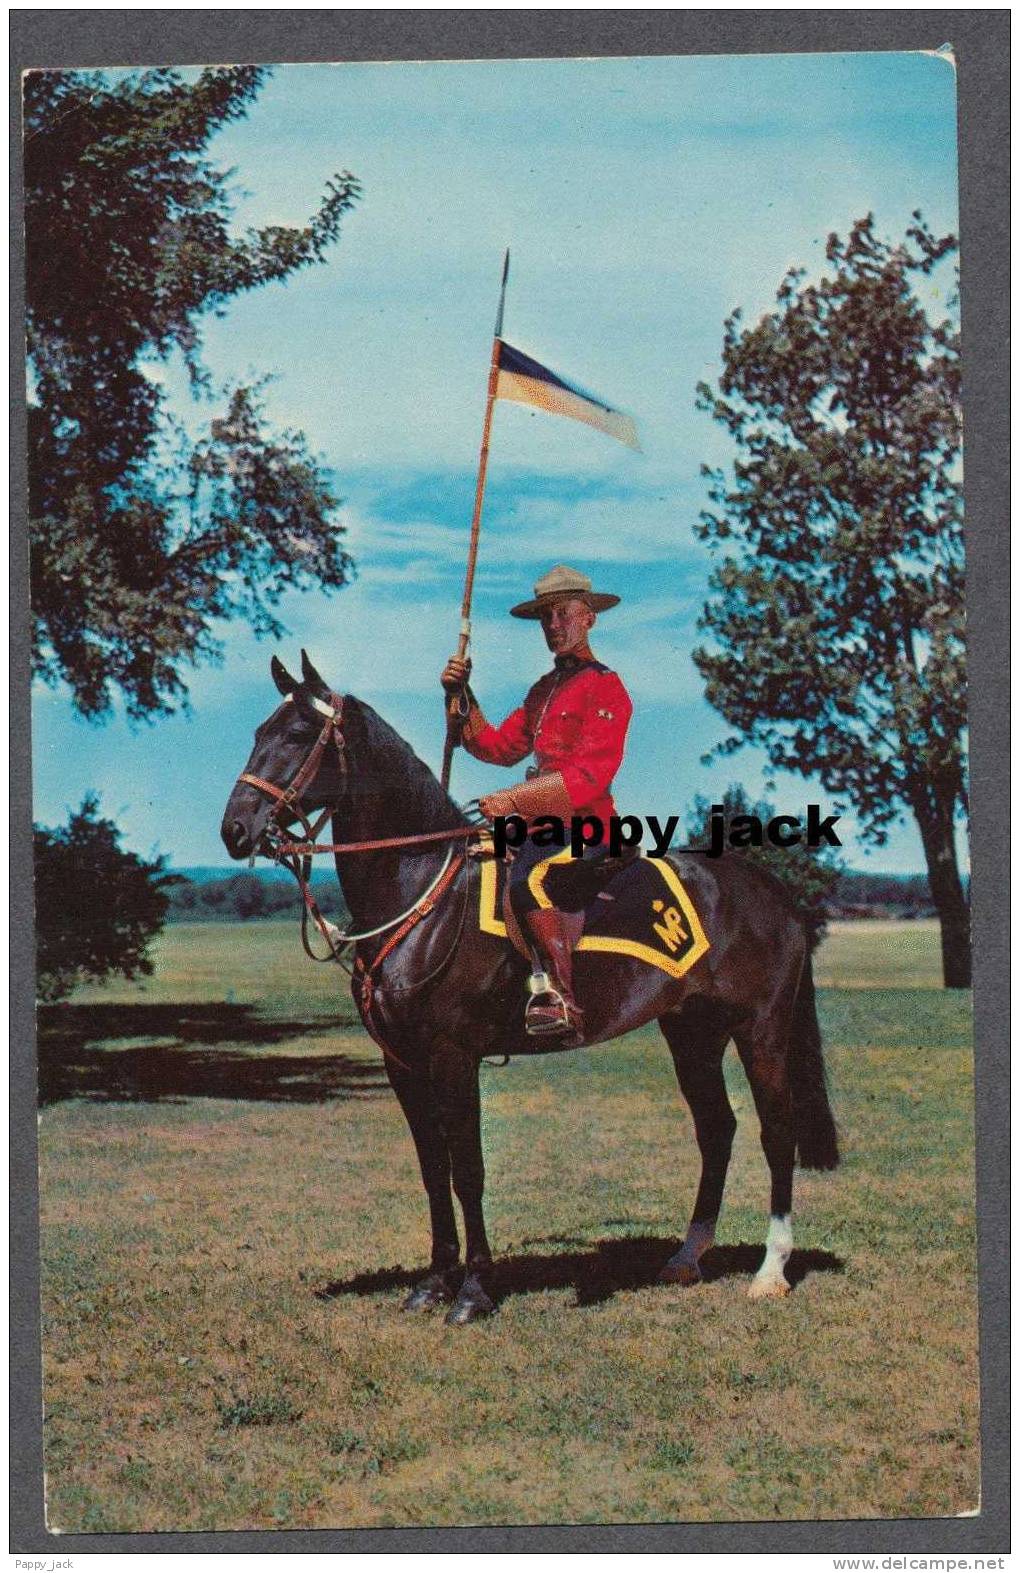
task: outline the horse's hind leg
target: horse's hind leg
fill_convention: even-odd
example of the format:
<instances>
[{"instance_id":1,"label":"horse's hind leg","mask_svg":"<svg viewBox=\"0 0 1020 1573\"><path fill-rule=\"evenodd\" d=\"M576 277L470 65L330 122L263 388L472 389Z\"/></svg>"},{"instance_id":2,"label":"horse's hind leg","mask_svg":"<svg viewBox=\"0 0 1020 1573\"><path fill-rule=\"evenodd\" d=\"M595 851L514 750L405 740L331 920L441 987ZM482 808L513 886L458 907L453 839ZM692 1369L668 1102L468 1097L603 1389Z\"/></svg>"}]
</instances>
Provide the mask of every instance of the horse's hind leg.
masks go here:
<instances>
[{"instance_id":1,"label":"horse's hind leg","mask_svg":"<svg viewBox=\"0 0 1020 1573\"><path fill-rule=\"evenodd\" d=\"M792 1220L792 1192L795 1146L792 1091L789 1074L788 1053L790 1010L773 1006L769 1013L741 1027L734 1036L752 1091L761 1126L761 1142L771 1175L770 1219L764 1261L752 1281L749 1293L752 1299L779 1298L790 1292L784 1269L793 1249Z\"/></svg>"},{"instance_id":2,"label":"horse's hind leg","mask_svg":"<svg viewBox=\"0 0 1020 1573\"><path fill-rule=\"evenodd\" d=\"M659 1023L670 1048L680 1088L693 1116L702 1163L701 1177L691 1219L682 1248L666 1264L659 1276L661 1282L693 1285L701 1280L700 1257L713 1245L717 1218L720 1210L736 1122L727 1095L722 1068L723 1055L730 1036L729 1028L691 1002L682 1015L661 1017Z\"/></svg>"}]
</instances>

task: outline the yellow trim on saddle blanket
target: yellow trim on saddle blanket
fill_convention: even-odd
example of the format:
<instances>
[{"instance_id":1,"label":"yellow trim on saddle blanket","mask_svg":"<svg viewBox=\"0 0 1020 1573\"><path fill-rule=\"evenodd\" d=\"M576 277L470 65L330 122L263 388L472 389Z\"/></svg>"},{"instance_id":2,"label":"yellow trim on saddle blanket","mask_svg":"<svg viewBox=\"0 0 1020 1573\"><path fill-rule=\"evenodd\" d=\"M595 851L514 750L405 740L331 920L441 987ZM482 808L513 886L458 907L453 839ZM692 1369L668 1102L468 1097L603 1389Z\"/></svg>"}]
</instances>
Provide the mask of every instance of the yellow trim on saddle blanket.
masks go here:
<instances>
[{"instance_id":1,"label":"yellow trim on saddle blanket","mask_svg":"<svg viewBox=\"0 0 1020 1573\"><path fill-rule=\"evenodd\" d=\"M628 956L657 967L673 978L682 978L711 947L690 897L672 865L660 859L644 859L659 874L672 899L669 903L657 898L650 904L649 925L663 948L626 937L584 934L576 948L582 952L598 952ZM498 873L495 858L484 857L479 860L480 880L479 927L482 932L507 939L506 926L498 912ZM539 864L530 872L529 883L540 906L551 906L544 890L544 881L550 865L569 857L569 849L565 849Z\"/></svg>"}]
</instances>

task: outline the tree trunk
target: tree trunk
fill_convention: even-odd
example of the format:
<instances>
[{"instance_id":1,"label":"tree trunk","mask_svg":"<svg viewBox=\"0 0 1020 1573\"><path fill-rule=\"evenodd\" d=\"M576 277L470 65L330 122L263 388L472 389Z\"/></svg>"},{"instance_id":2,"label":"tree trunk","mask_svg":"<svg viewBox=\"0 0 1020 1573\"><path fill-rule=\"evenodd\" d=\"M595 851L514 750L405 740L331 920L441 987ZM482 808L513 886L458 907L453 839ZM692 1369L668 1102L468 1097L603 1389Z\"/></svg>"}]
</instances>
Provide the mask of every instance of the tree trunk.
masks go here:
<instances>
[{"instance_id":1,"label":"tree trunk","mask_svg":"<svg viewBox=\"0 0 1020 1573\"><path fill-rule=\"evenodd\" d=\"M955 796L945 803L931 788L914 798L913 807L922 838L932 898L940 921L943 980L945 988L970 988L972 978L970 908L960 875L956 854L954 813Z\"/></svg>"}]
</instances>

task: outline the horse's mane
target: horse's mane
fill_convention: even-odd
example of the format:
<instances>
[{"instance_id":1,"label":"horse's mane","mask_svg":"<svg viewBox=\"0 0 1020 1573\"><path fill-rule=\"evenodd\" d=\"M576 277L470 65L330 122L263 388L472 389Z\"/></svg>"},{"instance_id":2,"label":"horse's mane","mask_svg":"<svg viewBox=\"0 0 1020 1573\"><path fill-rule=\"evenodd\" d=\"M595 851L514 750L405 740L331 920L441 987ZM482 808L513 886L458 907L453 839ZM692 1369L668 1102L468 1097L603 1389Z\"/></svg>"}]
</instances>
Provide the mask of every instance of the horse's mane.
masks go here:
<instances>
[{"instance_id":1,"label":"horse's mane","mask_svg":"<svg viewBox=\"0 0 1020 1573\"><path fill-rule=\"evenodd\" d=\"M375 777L376 784L388 792L419 804L424 815L438 815L451 824L467 822L464 814L442 786L432 771L419 757L405 739L366 702L348 695L345 702L348 712L353 711L360 721L363 729L365 747L374 759L385 759L384 773Z\"/></svg>"}]
</instances>

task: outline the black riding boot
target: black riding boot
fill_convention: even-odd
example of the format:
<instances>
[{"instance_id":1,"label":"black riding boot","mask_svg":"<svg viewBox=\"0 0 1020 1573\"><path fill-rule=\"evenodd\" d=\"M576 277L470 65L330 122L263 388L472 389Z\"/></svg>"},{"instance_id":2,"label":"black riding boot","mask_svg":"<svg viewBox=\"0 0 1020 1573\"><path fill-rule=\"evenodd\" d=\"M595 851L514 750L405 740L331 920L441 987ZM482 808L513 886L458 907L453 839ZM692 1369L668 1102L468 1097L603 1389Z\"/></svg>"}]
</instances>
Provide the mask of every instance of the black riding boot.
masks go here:
<instances>
[{"instance_id":1,"label":"black riding boot","mask_svg":"<svg viewBox=\"0 0 1020 1573\"><path fill-rule=\"evenodd\" d=\"M525 1013L525 1027L529 1035L556 1038L579 1045L584 1041L583 1015L574 998L572 983L572 955L575 923L557 909L543 908L524 913L524 926L546 969L546 973L533 974L530 994Z\"/></svg>"}]
</instances>

